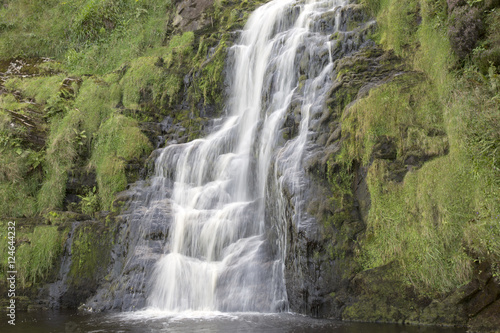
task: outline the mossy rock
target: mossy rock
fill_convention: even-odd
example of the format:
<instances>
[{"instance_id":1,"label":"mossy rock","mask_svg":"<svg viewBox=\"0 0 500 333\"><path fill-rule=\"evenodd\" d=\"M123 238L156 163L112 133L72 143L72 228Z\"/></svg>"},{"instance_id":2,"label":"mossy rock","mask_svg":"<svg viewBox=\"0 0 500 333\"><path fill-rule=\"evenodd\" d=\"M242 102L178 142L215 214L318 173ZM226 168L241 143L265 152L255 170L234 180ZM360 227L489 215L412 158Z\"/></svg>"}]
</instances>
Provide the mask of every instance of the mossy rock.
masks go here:
<instances>
[{"instance_id":1,"label":"mossy rock","mask_svg":"<svg viewBox=\"0 0 500 333\"><path fill-rule=\"evenodd\" d=\"M115 233L113 220L108 226L104 223L100 221L81 222L76 229L73 236L72 253L71 259L72 261L70 269L68 273L68 291L63 296L61 300L61 306L65 308L76 308L96 291L102 279L106 275L111 256L111 246L112 248Z\"/></svg>"},{"instance_id":2,"label":"mossy rock","mask_svg":"<svg viewBox=\"0 0 500 333\"><path fill-rule=\"evenodd\" d=\"M411 286L402 282L399 275L397 265L394 263L358 273L354 278L352 282L352 287L355 294L360 295L355 303L348 304L343 312L342 317L343 320L393 323L405 323L416 322L420 319L418 314L431 303L431 299L417 295ZM450 310L449 314L455 313L455 310Z\"/></svg>"}]
</instances>

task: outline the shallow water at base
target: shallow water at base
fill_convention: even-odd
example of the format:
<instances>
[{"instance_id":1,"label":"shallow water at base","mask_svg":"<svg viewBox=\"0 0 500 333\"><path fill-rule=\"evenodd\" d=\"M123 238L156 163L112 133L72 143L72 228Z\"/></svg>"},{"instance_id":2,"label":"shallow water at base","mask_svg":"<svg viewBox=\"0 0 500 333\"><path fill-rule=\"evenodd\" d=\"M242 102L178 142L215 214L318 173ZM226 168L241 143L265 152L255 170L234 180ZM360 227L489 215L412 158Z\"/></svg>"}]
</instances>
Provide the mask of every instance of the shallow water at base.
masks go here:
<instances>
[{"instance_id":1,"label":"shallow water at base","mask_svg":"<svg viewBox=\"0 0 500 333\"><path fill-rule=\"evenodd\" d=\"M229 313L215 312L192 312L174 313L148 311L135 312L82 315L71 312L58 312L18 313L15 326L8 325L5 319L0 324L0 332L60 333L64 332L71 333L90 332L94 333L117 332L154 332L189 333L193 332L212 333L220 332L227 333L237 332L296 333L466 333L465 329L444 328L438 327L359 323L350 323L319 319L293 314Z\"/></svg>"}]
</instances>

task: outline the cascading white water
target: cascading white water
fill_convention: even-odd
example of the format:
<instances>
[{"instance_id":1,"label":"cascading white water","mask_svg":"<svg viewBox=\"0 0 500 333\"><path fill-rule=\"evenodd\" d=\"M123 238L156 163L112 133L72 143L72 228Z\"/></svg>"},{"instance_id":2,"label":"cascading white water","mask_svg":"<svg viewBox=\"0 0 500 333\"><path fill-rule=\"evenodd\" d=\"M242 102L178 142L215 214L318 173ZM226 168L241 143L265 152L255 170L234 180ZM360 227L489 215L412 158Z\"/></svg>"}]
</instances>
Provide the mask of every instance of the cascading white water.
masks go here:
<instances>
[{"instance_id":1,"label":"cascading white water","mask_svg":"<svg viewBox=\"0 0 500 333\"><path fill-rule=\"evenodd\" d=\"M301 88L307 96L301 97L302 111L298 137L288 143L281 151L290 162L288 177L294 177L300 168L301 155L307 142L310 109L319 103L315 91L325 85L333 66L328 36L315 30L315 22L326 13L335 13L348 1L332 0L316 1L274 0L257 9L250 17L238 44L232 47L231 54L234 58L234 66L228 79L231 88L228 109L230 115L217 130L206 138L166 147L156 161L154 182L160 183L173 174L174 184L171 201L174 217L173 227L164 256L156 263L151 282L151 288L147 302L150 307L172 311L195 310L244 311L274 312L287 309L287 298L283 275L283 256L267 238L267 230L270 226L266 221L265 202L270 166L282 141L281 129L288 109L299 88L298 60L301 53L308 52L311 58L320 53L330 53L328 60L307 70L307 85Z\"/></svg>"}]
</instances>

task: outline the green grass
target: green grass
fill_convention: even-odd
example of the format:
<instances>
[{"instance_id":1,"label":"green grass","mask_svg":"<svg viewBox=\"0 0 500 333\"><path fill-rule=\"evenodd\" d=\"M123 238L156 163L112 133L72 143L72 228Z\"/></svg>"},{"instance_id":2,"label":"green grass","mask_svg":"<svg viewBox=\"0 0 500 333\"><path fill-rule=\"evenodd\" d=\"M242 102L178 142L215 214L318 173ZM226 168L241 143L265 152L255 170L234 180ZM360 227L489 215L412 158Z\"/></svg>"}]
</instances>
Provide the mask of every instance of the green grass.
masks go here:
<instances>
[{"instance_id":1,"label":"green grass","mask_svg":"<svg viewBox=\"0 0 500 333\"><path fill-rule=\"evenodd\" d=\"M127 166L131 163L139 163L152 149L152 145L141 131L139 122L159 121L167 114L185 129L190 140L200 135L204 119L199 118L197 106L203 103L221 105L222 101L225 58L231 31L242 27L252 9L264 1L219 1L203 14L211 23L194 33L174 31L170 23L176 14L177 4L169 0L90 0L56 1L6 0L0 7L0 57L2 69L13 59L20 57L28 63L29 73L37 77L11 78L4 85L7 91L0 96L0 218L27 218L28 229L19 232L18 260L24 263L18 268L21 286L35 289L38 283L51 277L64 240L57 232L56 225L71 221L80 213L91 215L98 209L111 210L115 193L124 190L134 176ZM102 261L109 252L110 241L109 234L100 229L101 222L91 227L82 226L75 235L72 272L75 285L80 289L79 280L96 277L96 272L106 264ZM97 187L82 190L81 205L64 206L69 171L96 173ZM47 139L43 145L30 143L27 126L11 126L13 116L9 110L37 121L37 129ZM186 95L189 106L179 111L177 105ZM54 226L33 226L39 218ZM189 77L190 87L186 92L185 79ZM0 239L0 249L4 249L4 243Z\"/></svg>"},{"instance_id":2,"label":"green grass","mask_svg":"<svg viewBox=\"0 0 500 333\"><path fill-rule=\"evenodd\" d=\"M13 90L18 90L22 92L23 96L32 99L39 104L45 104L50 98L54 96L59 92L60 86L63 81L65 77L64 75L55 75L53 76L44 76L31 78L27 78L23 79L17 78L9 79L5 84L5 88Z\"/></svg>"},{"instance_id":3,"label":"green grass","mask_svg":"<svg viewBox=\"0 0 500 333\"><path fill-rule=\"evenodd\" d=\"M114 69L123 62L139 56L150 47L161 45L165 37L165 22L170 14L171 5L170 1L140 0L103 0L51 1L35 2L27 0L11 1L0 8L0 30L4 36L0 41L0 58L7 59L19 56L26 57L54 57L68 63L71 71L81 73L90 71L94 73L104 73Z\"/></svg>"},{"instance_id":4,"label":"green grass","mask_svg":"<svg viewBox=\"0 0 500 333\"><path fill-rule=\"evenodd\" d=\"M33 229L29 228L24 228L18 224L16 226L16 251L15 255L16 259L17 278L18 286L22 288L30 287L38 282L47 278L53 271L54 266L62 250L64 240L61 233L58 231L56 226L37 226ZM0 232L0 248L3 254L8 254L7 247L8 245L6 235L7 227L7 223L0 223L2 229ZM2 256L1 271L7 271L7 255Z\"/></svg>"},{"instance_id":5,"label":"green grass","mask_svg":"<svg viewBox=\"0 0 500 333\"><path fill-rule=\"evenodd\" d=\"M103 208L108 208L113 199L113 194L124 189L127 183L124 170L127 163L133 159L137 159L151 149L148 141L138 128L137 122L117 114L115 107L119 102L123 93L115 75L111 75L102 80L90 78L84 80L72 107L67 113L60 114L51 119L50 136L44 166L46 176L38 196L39 210L44 211L56 209L61 209L66 190L67 174L74 166L85 164L85 156L91 156L89 167L97 169L98 192L101 199Z\"/></svg>"},{"instance_id":6,"label":"green grass","mask_svg":"<svg viewBox=\"0 0 500 333\"><path fill-rule=\"evenodd\" d=\"M411 50L412 42L414 38L413 34L416 30L418 10L419 2L411 0L391 1L385 0L381 5L384 9L377 18L377 22L382 26L391 26L391 29L381 29L380 34L380 43L386 47L389 47L393 49L399 54L408 54Z\"/></svg>"},{"instance_id":7,"label":"green grass","mask_svg":"<svg viewBox=\"0 0 500 333\"><path fill-rule=\"evenodd\" d=\"M407 156L438 155L443 154L447 146L446 140L439 136L433 136L432 133L442 132L444 128L442 110L433 86L421 75L413 74L406 74L396 78L391 82L370 91L369 95L354 105L343 118L343 127L350 135L345 141L340 159L348 163L352 158L360 161L367 166L372 160L374 146L384 138L388 138L395 143L398 159L405 160Z\"/></svg>"},{"instance_id":8,"label":"green grass","mask_svg":"<svg viewBox=\"0 0 500 333\"><path fill-rule=\"evenodd\" d=\"M78 153L77 148L77 135L81 121L83 117L82 112L77 109L72 109L61 119L54 119L51 128L45 160L43 164L45 174L45 178L41 188L38 194L38 211L46 211L56 209L61 209L66 190L67 173L73 166Z\"/></svg>"},{"instance_id":9,"label":"green grass","mask_svg":"<svg viewBox=\"0 0 500 333\"><path fill-rule=\"evenodd\" d=\"M24 113L23 105L16 102L15 97L9 101L8 97L13 95L5 94L0 97L0 211L2 216L18 217L23 216L30 216L36 213L37 209L36 197L42 175L39 166L43 158L43 154L35 150L20 138L26 133L24 127L12 127L11 124L13 122L12 115L5 109L22 114Z\"/></svg>"},{"instance_id":10,"label":"green grass","mask_svg":"<svg viewBox=\"0 0 500 333\"><path fill-rule=\"evenodd\" d=\"M141 57L132 61L129 68L121 81L121 85L123 89L123 103L126 108L135 109L139 109L141 103L148 101L147 98L154 100L160 100L163 93L163 86L164 74L162 68L154 65L158 60L158 58L152 57ZM149 93L151 97L145 97ZM175 92L179 89L175 89Z\"/></svg>"},{"instance_id":11,"label":"green grass","mask_svg":"<svg viewBox=\"0 0 500 333\"><path fill-rule=\"evenodd\" d=\"M462 243L464 224L474 216L472 199L468 194L474 184L464 166L466 162L451 154L425 164L423 168L406 176L402 185L387 181L387 170L383 161L377 160L370 168L368 183L372 201L372 207L369 213L369 233L365 249L365 268L372 268L396 260L401 264L405 280L421 290L444 292L467 282L471 273L471 260L464 250Z\"/></svg>"},{"instance_id":12,"label":"green grass","mask_svg":"<svg viewBox=\"0 0 500 333\"><path fill-rule=\"evenodd\" d=\"M84 130L89 136L89 140L91 140L93 134L97 132L102 122L110 116L111 116L116 106L120 101L120 93L115 91L114 88L115 83L109 83L98 78L89 78L84 80L81 87L78 95L75 100L74 107L75 109L79 110L81 118L81 130Z\"/></svg>"},{"instance_id":13,"label":"green grass","mask_svg":"<svg viewBox=\"0 0 500 333\"><path fill-rule=\"evenodd\" d=\"M2 216L19 217L28 216L32 216L37 213L38 209L37 202L38 185L41 179L37 177L31 177L21 182L8 182L4 181L0 182L0 211L2 212Z\"/></svg>"}]
</instances>

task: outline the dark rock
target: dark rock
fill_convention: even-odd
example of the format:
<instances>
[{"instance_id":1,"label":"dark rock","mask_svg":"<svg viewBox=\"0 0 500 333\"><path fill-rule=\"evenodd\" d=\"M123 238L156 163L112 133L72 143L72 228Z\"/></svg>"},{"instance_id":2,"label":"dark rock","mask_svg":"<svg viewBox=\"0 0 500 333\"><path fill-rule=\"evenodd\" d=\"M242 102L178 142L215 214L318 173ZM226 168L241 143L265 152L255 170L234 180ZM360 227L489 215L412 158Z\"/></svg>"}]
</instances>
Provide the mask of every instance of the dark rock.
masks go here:
<instances>
[{"instance_id":1,"label":"dark rock","mask_svg":"<svg viewBox=\"0 0 500 333\"><path fill-rule=\"evenodd\" d=\"M78 204L81 200L81 196L86 196L93 187L97 186L96 175L93 171L89 172L83 169L74 169L69 171L66 186L66 195L64 201L64 208L67 210L70 205L74 204Z\"/></svg>"},{"instance_id":2,"label":"dark rock","mask_svg":"<svg viewBox=\"0 0 500 333\"><path fill-rule=\"evenodd\" d=\"M497 331L500 326L500 299L497 299L496 301L485 308L480 313L470 320L468 324L471 331L476 332L493 332Z\"/></svg>"},{"instance_id":3,"label":"dark rock","mask_svg":"<svg viewBox=\"0 0 500 333\"><path fill-rule=\"evenodd\" d=\"M497 300L500 296L500 288L499 284L494 281L494 279L490 279L488 283L481 289L481 291L472 296L471 300L467 302L466 310L471 317L476 315L488 306Z\"/></svg>"}]
</instances>

